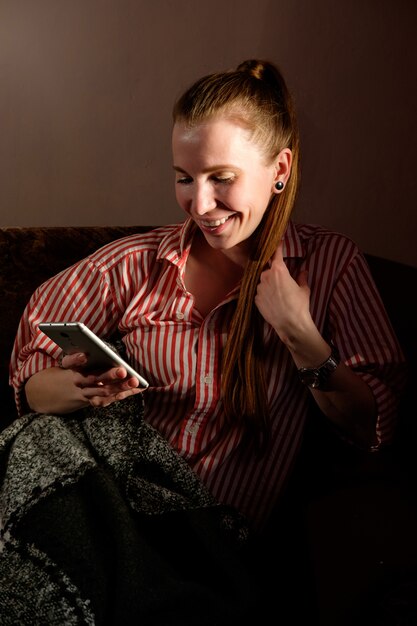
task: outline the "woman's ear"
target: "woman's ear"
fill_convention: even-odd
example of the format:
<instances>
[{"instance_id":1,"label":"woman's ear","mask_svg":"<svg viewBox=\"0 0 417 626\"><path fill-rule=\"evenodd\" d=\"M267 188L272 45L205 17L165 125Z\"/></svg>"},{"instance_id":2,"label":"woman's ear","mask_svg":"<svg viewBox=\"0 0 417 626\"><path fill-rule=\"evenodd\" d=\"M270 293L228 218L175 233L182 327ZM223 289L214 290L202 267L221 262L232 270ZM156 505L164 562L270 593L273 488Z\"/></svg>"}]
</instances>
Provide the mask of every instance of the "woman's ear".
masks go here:
<instances>
[{"instance_id":1,"label":"woman's ear","mask_svg":"<svg viewBox=\"0 0 417 626\"><path fill-rule=\"evenodd\" d=\"M288 179L291 171L292 159L292 151L288 148L282 149L274 161L275 175L274 177L273 193L279 193L283 190Z\"/></svg>"}]
</instances>

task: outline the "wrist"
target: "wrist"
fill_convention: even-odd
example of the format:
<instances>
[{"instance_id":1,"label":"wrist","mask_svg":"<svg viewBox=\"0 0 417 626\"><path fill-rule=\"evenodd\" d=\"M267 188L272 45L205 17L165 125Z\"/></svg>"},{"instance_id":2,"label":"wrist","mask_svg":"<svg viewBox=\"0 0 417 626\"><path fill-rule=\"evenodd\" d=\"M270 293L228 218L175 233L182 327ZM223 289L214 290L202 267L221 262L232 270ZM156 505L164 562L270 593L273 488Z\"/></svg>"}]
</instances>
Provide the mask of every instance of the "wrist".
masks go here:
<instances>
[{"instance_id":1,"label":"wrist","mask_svg":"<svg viewBox=\"0 0 417 626\"><path fill-rule=\"evenodd\" d=\"M291 336L287 336L281 339L291 354L297 368L306 367L310 368L319 366L330 356L332 348L321 335L316 326L313 323L305 328L304 332L299 332Z\"/></svg>"},{"instance_id":2,"label":"wrist","mask_svg":"<svg viewBox=\"0 0 417 626\"><path fill-rule=\"evenodd\" d=\"M325 390L329 379L340 364L340 357L339 352L336 346L332 343L331 348L331 353L322 363L314 367L300 367L298 370L299 377L302 383L312 389Z\"/></svg>"}]
</instances>

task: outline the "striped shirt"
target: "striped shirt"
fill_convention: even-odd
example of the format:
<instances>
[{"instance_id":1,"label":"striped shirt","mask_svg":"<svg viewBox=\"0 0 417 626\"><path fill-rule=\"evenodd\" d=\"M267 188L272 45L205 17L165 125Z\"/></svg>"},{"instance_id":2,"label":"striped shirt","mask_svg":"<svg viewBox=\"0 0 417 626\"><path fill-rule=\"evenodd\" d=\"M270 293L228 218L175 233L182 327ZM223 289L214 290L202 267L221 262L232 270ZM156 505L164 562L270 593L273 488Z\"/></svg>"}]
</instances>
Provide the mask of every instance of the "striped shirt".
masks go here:
<instances>
[{"instance_id":1,"label":"striped shirt","mask_svg":"<svg viewBox=\"0 0 417 626\"><path fill-rule=\"evenodd\" d=\"M101 337L109 338L117 331L122 334L129 360L151 384L144 392L145 419L159 431L191 466L218 501L230 504L247 516L255 527L261 528L280 494L298 452L307 415L313 401L311 394L299 381L295 364L274 330L265 322L265 379L268 383L270 442L266 454L261 458L240 444L242 428L226 423L220 396L220 364L239 289L232 292L204 318L195 307L193 297L185 288L183 278L192 238L191 221L183 224L165 226L142 234L132 235L111 243L42 284L32 296L21 319L11 359L11 382L15 389L17 404L24 382L39 370L56 365L61 350L37 328L40 321L82 321ZM320 332L336 344L343 359L372 389L378 408L377 435L380 444L389 440L395 424L397 402L402 383L403 357L363 256L350 239L317 226L290 223L285 234L283 252L285 261L292 277L306 268L311 292L311 314Z\"/></svg>"}]
</instances>

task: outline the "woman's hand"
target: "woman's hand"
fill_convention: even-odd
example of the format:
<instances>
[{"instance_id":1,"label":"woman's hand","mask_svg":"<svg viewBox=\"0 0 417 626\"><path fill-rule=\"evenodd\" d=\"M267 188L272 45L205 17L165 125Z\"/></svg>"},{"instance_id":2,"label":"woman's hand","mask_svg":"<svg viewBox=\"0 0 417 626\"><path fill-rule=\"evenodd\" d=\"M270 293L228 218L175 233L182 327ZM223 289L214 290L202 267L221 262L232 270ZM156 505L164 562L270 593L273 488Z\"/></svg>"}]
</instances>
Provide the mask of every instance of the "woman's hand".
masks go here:
<instances>
[{"instance_id":1,"label":"woman's hand","mask_svg":"<svg viewBox=\"0 0 417 626\"><path fill-rule=\"evenodd\" d=\"M261 275L255 299L255 303L263 317L275 330L282 341L290 348L293 343L301 340L315 328L309 309L310 291L307 281L307 272L301 272L295 281L292 277L284 262L281 242L271 260L270 265Z\"/></svg>"},{"instance_id":2,"label":"woman's hand","mask_svg":"<svg viewBox=\"0 0 417 626\"><path fill-rule=\"evenodd\" d=\"M73 371L73 380L74 384L80 391L84 401L93 406L105 406L140 392L138 379L133 377L127 377L127 372L124 367L118 366L102 372L89 373L84 371L83 367L87 361L86 356L81 353L73 355L65 355L61 362L61 369L69 369Z\"/></svg>"},{"instance_id":3,"label":"woman's hand","mask_svg":"<svg viewBox=\"0 0 417 626\"><path fill-rule=\"evenodd\" d=\"M88 372L83 369L87 361L86 355L80 353L72 355L65 355L60 366L46 369L34 374L27 382L25 388L27 403L31 409L38 412L47 413L65 414L89 406L104 407L142 391L136 378L132 377L127 378L127 372L123 367L119 366L100 372Z\"/></svg>"},{"instance_id":4,"label":"woman's hand","mask_svg":"<svg viewBox=\"0 0 417 626\"><path fill-rule=\"evenodd\" d=\"M272 258L270 267L262 272L255 299L255 303L263 317L275 330L290 352L297 368L304 367L318 367L330 356L331 348L321 335L312 318L309 310L310 298L310 291L307 281L307 273L302 271L294 281L284 263L281 244ZM366 383L344 364L340 363L328 381L326 391L312 389L311 391L322 412L341 429L358 442L367 446L373 445L375 436L376 407L372 392Z\"/></svg>"},{"instance_id":5,"label":"woman's hand","mask_svg":"<svg viewBox=\"0 0 417 626\"><path fill-rule=\"evenodd\" d=\"M331 349L318 330L310 313L310 290L307 280L307 271L301 271L296 280L291 276L284 261L281 242L271 260L269 268L262 272L255 297L255 303L265 320L274 328L281 340L289 350L297 367L315 367L324 362L330 355Z\"/></svg>"}]
</instances>

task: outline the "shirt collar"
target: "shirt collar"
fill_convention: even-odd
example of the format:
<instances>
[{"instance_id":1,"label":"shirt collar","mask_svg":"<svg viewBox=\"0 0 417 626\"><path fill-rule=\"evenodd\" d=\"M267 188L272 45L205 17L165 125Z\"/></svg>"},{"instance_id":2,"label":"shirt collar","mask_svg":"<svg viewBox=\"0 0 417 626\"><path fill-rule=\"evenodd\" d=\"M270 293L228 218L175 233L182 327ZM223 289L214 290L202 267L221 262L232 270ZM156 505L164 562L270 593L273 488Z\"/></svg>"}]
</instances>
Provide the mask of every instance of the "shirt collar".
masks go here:
<instances>
[{"instance_id":1,"label":"shirt collar","mask_svg":"<svg viewBox=\"0 0 417 626\"><path fill-rule=\"evenodd\" d=\"M283 258L296 257L304 257L304 247L301 239L298 232L295 224L291 220L287 226L286 230L283 237Z\"/></svg>"},{"instance_id":2,"label":"shirt collar","mask_svg":"<svg viewBox=\"0 0 417 626\"><path fill-rule=\"evenodd\" d=\"M157 261L166 260L179 267L183 267L188 256L190 248L195 225L194 221L190 218L187 218L183 223L172 225L162 239L159 245L157 255Z\"/></svg>"},{"instance_id":3,"label":"shirt collar","mask_svg":"<svg viewBox=\"0 0 417 626\"><path fill-rule=\"evenodd\" d=\"M158 249L157 259L162 260L164 259L180 267L184 266L188 256L193 234L195 229L195 223L191 218L187 218L183 223L174 225L162 239ZM290 220L283 237L283 258L298 257L304 256L304 247L295 224Z\"/></svg>"}]
</instances>

